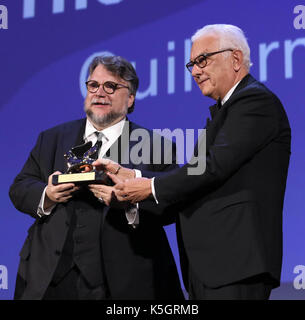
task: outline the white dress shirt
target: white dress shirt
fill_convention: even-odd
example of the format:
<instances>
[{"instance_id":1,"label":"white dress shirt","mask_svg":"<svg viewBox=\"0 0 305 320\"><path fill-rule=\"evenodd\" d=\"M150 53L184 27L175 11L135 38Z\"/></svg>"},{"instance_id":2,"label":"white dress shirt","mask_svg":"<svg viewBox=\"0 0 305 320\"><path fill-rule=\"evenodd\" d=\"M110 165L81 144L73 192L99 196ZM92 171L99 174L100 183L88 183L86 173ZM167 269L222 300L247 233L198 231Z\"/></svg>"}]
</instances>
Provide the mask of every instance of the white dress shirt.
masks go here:
<instances>
[{"instance_id":1,"label":"white dress shirt","mask_svg":"<svg viewBox=\"0 0 305 320\"><path fill-rule=\"evenodd\" d=\"M106 153L115 141L121 136L126 121L126 117L124 119L112 126L100 131L103 134L102 139L102 146L99 151L98 158L102 158ZM128 223L135 227L139 224L138 204L134 205L131 205L125 212ZM85 131L83 138L85 142L91 141L93 146L97 141L97 135L95 134L97 131L87 117ZM52 211L56 205L51 206L46 210L44 210L44 204L45 194L46 188L45 188L42 195L38 208L37 213L40 217L44 215L50 215ZM142 177L140 170L135 170L135 177Z\"/></svg>"},{"instance_id":2,"label":"white dress shirt","mask_svg":"<svg viewBox=\"0 0 305 320\"><path fill-rule=\"evenodd\" d=\"M102 146L99 151L98 158L103 158L103 157L115 141L121 136L126 119L124 119L112 126L105 129L101 131L97 131L102 133ZM85 142L87 142L91 141L94 146L97 141L97 137L95 133L97 130L88 119L87 119L85 131L83 138Z\"/></svg>"},{"instance_id":3,"label":"white dress shirt","mask_svg":"<svg viewBox=\"0 0 305 320\"><path fill-rule=\"evenodd\" d=\"M225 102L226 103L229 99L240 82L241 80L235 84L227 93L223 99L222 99L221 103L223 106Z\"/></svg>"}]
</instances>

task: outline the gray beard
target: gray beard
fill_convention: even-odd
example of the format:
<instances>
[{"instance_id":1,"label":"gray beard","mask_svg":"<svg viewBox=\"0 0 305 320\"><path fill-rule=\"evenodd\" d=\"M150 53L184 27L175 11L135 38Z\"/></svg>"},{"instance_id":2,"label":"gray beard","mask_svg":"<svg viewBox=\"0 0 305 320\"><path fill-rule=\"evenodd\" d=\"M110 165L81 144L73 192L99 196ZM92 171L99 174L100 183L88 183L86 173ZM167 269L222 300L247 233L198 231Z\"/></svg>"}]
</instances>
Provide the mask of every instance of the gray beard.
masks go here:
<instances>
[{"instance_id":1,"label":"gray beard","mask_svg":"<svg viewBox=\"0 0 305 320\"><path fill-rule=\"evenodd\" d=\"M91 121L91 122L97 126L102 128L110 126L113 122L117 122L116 120L124 118L126 116L126 112L115 112L113 111L107 114L102 116L98 116L93 113L92 110L88 109L85 108L85 113L86 111L87 116Z\"/></svg>"}]
</instances>

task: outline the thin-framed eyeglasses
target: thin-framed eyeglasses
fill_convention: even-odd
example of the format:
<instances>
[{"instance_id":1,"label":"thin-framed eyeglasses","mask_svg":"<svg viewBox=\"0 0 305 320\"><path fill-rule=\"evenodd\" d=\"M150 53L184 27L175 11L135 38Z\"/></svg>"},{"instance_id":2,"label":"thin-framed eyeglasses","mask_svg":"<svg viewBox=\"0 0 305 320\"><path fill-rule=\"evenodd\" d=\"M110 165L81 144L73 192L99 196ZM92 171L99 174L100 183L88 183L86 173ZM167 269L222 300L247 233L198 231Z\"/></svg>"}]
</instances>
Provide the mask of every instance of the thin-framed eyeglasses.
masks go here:
<instances>
[{"instance_id":1,"label":"thin-framed eyeglasses","mask_svg":"<svg viewBox=\"0 0 305 320\"><path fill-rule=\"evenodd\" d=\"M91 93L95 93L99 90L100 86L102 86L104 91L108 94L114 94L115 91L122 88L127 88L129 91L130 89L129 87L122 84L113 82L111 81L107 81L101 84L98 82L94 80L90 80L86 82L86 84L87 90Z\"/></svg>"},{"instance_id":2,"label":"thin-framed eyeglasses","mask_svg":"<svg viewBox=\"0 0 305 320\"><path fill-rule=\"evenodd\" d=\"M235 51L232 49L224 49L219 51L207 53L201 54L194 59L194 60L187 63L186 66L190 73L192 73L192 70L195 64L197 66L200 68L204 68L207 64L207 58L212 56L216 54L228 51Z\"/></svg>"}]
</instances>

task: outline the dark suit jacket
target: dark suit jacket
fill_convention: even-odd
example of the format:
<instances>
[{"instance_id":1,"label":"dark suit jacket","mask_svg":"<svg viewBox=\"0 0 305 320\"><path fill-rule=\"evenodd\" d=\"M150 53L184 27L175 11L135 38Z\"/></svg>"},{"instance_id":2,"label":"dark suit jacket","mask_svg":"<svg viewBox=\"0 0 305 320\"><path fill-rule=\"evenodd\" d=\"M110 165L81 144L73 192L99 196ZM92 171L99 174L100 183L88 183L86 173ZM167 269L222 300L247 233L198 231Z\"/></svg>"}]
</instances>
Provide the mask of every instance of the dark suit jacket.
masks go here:
<instances>
[{"instance_id":1,"label":"dark suit jacket","mask_svg":"<svg viewBox=\"0 0 305 320\"><path fill-rule=\"evenodd\" d=\"M85 127L85 118L63 124L45 131L40 134L36 144L23 168L16 178L10 189L10 196L12 201L17 209L34 217L35 221L28 231L28 236L20 253L20 262L17 279L15 297L23 299L41 299L52 278L55 269L59 260L67 234L68 229L67 225L68 215L67 204L58 204L49 216L39 218L36 213L43 190L47 183L49 175L58 170L64 173L65 167L63 155L74 146L81 143ZM124 210L115 209L104 206L95 199L88 200L86 204L90 206L90 210L98 210L104 221L102 225L101 240L105 272L112 299L179 299L183 297L175 263L162 225L174 221L171 219L165 220L160 216L153 214L149 209L151 205L140 211L140 224L135 230L128 224ZM160 165L144 164L135 165L131 163L125 166L141 170L164 171L175 169L176 164L166 164L162 161ZM124 159L129 156L130 149L135 146L136 141L129 141L129 135L127 140L120 137L117 142ZM151 131L147 131L147 137L141 141L149 149L153 158L153 136ZM141 127L129 122L129 133ZM122 136L125 135L128 125L125 125Z\"/></svg>"},{"instance_id":2,"label":"dark suit jacket","mask_svg":"<svg viewBox=\"0 0 305 320\"><path fill-rule=\"evenodd\" d=\"M208 121L207 128L206 171L200 175L188 175L189 163L173 173L166 174L155 179L156 196L160 204L169 205L179 202L181 212L180 219L183 242L191 269L204 284L214 288L238 281L262 273L268 273L274 286L279 285L282 259L282 211L290 153L291 132L288 120L282 105L278 98L263 85L254 79L251 75L247 75L239 84L230 98L217 113L216 106L211 107L212 121Z\"/></svg>"}]
</instances>

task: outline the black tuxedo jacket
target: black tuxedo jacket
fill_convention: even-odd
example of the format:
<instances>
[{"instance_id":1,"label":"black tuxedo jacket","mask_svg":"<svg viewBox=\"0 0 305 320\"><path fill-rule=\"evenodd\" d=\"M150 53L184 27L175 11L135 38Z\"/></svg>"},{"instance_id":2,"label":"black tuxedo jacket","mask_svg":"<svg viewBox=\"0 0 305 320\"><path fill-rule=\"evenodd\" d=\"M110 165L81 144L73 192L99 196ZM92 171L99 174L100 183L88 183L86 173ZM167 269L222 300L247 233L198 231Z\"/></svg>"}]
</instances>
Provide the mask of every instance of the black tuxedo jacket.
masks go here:
<instances>
[{"instance_id":1,"label":"black tuxedo jacket","mask_svg":"<svg viewBox=\"0 0 305 320\"><path fill-rule=\"evenodd\" d=\"M169 205L179 202L182 237L187 259L183 266L188 265L197 276L205 285L214 288L238 281L262 273L268 273L274 286L279 285L282 259L282 211L290 153L291 132L288 120L282 105L278 98L263 85L254 79L251 75L247 75L239 84L227 102L217 112L216 105L211 107L212 121L207 121L206 142L206 169L202 175L188 175L188 169L193 166L188 164L174 172L156 177L155 182L156 196L160 204ZM184 267L184 276L188 272Z\"/></svg>"},{"instance_id":2,"label":"black tuxedo jacket","mask_svg":"<svg viewBox=\"0 0 305 320\"><path fill-rule=\"evenodd\" d=\"M86 119L82 119L63 124L45 131L40 134L36 144L23 168L16 178L10 189L10 196L12 201L17 209L34 217L35 221L28 231L28 236L20 253L20 262L16 284L15 297L23 299L41 299L51 280L59 260L69 228L68 204L57 204L51 215L40 218L36 214L42 193L47 183L49 175L57 170L65 172L65 164L63 155L74 146L83 143L82 139L85 128ZM164 224L174 222L171 218L166 221L159 215L152 213L149 205L140 210L140 224L135 230L128 224L124 210L110 208L100 203L94 197L86 201L85 207L90 205L90 210L97 210L103 220L101 234L101 243L106 277L112 299L182 299L183 297L175 263L163 228ZM126 128L130 134L140 127L133 123L127 121L122 135L117 142L120 153L125 160L129 157L130 151L138 142L126 139ZM165 165L162 159L160 165L144 164L135 165L131 163L122 165L141 170L164 171L171 170L177 166L173 163ZM155 137L152 132L147 130L147 136L142 142L153 158L153 141ZM93 277L92 282L99 281ZM91 259L88 255L88 266ZM163 152L161 158L166 156Z\"/></svg>"}]
</instances>

